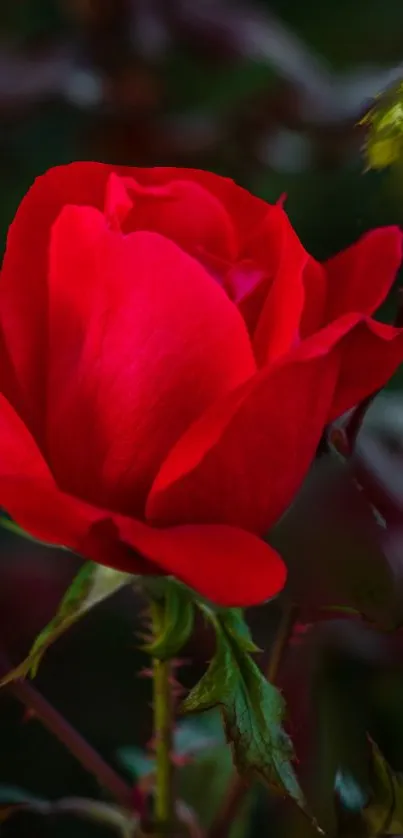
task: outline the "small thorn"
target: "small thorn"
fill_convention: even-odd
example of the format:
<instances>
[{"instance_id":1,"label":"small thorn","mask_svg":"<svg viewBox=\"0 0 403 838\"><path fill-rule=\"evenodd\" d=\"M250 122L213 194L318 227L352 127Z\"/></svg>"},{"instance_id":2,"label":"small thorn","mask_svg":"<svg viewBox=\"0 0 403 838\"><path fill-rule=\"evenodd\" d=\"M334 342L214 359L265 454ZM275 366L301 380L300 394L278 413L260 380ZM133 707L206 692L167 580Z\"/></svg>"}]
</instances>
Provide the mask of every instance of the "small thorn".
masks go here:
<instances>
[{"instance_id":1,"label":"small thorn","mask_svg":"<svg viewBox=\"0 0 403 838\"><path fill-rule=\"evenodd\" d=\"M171 753L170 755L172 763L176 768L180 768L185 767L193 763L194 761L192 757L188 755Z\"/></svg>"},{"instance_id":2,"label":"small thorn","mask_svg":"<svg viewBox=\"0 0 403 838\"><path fill-rule=\"evenodd\" d=\"M184 666L187 666L191 664L191 660L188 658L173 658L171 661L171 667L174 669Z\"/></svg>"},{"instance_id":3,"label":"small thorn","mask_svg":"<svg viewBox=\"0 0 403 838\"><path fill-rule=\"evenodd\" d=\"M151 632L149 634L145 631L140 631L136 633L136 637L143 643L147 644L147 645L152 643L154 639L154 638Z\"/></svg>"}]
</instances>

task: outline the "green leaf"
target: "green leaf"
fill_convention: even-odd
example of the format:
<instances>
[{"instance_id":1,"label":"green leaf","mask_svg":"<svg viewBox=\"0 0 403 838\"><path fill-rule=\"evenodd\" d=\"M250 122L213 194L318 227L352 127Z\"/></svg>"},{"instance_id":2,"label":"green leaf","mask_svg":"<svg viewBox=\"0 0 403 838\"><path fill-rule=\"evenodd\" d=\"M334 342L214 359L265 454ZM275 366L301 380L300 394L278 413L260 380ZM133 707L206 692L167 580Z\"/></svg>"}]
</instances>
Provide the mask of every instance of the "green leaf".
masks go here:
<instances>
[{"instance_id":1,"label":"green leaf","mask_svg":"<svg viewBox=\"0 0 403 838\"><path fill-rule=\"evenodd\" d=\"M367 830L367 834L372 837L384 835L397 835L403 833L403 777L392 770L374 742L371 742L372 753L371 768L371 794L369 802L362 814Z\"/></svg>"},{"instance_id":2,"label":"green leaf","mask_svg":"<svg viewBox=\"0 0 403 838\"><path fill-rule=\"evenodd\" d=\"M333 834L337 831L338 801L350 816L361 809L369 798L369 780L366 726L368 721L366 703L367 683L359 663L330 653L323 647L315 656L314 670L315 674L311 685L312 699L312 710L315 720L314 728L311 733L312 768L309 785L308 798L317 817L326 834Z\"/></svg>"},{"instance_id":3,"label":"green leaf","mask_svg":"<svg viewBox=\"0 0 403 838\"><path fill-rule=\"evenodd\" d=\"M267 681L251 657L250 652L256 650L240 611L230 610L215 613L205 605L199 606L215 628L217 645L215 654L205 674L183 703L183 712L203 711L218 706L222 712L227 738L232 745L235 763L240 774L255 774L277 791L290 796L301 808L305 809L305 800L292 766L293 750L291 741L281 726L285 711L284 701L279 691Z\"/></svg>"},{"instance_id":4,"label":"green leaf","mask_svg":"<svg viewBox=\"0 0 403 838\"><path fill-rule=\"evenodd\" d=\"M73 624L96 605L116 592L124 586L131 583L135 577L127 573L122 573L106 567L87 561L81 568L66 593L55 616L37 637L26 659L0 681L0 686L27 676L35 677L40 662L45 652L50 645Z\"/></svg>"},{"instance_id":5,"label":"green leaf","mask_svg":"<svg viewBox=\"0 0 403 838\"><path fill-rule=\"evenodd\" d=\"M142 648L153 657L164 660L174 657L186 643L192 632L194 620L194 606L191 592L185 587L172 579L159 580L158 590L154 587L154 593L161 591L161 597L157 597L162 606L160 610L161 616L160 623L156 636ZM152 597L153 591L150 587Z\"/></svg>"},{"instance_id":6,"label":"green leaf","mask_svg":"<svg viewBox=\"0 0 403 838\"><path fill-rule=\"evenodd\" d=\"M373 106L359 123L367 127L367 134L364 149L367 169L381 170L399 161L403 155L403 81L377 97Z\"/></svg>"}]
</instances>

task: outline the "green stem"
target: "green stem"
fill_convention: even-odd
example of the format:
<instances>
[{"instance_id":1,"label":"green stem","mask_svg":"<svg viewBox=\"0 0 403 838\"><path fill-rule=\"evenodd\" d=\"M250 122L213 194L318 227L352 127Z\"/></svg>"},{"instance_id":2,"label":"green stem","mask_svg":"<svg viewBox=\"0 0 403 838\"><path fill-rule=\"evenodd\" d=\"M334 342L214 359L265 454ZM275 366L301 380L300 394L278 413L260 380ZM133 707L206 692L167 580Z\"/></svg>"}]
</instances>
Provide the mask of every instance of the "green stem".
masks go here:
<instances>
[{"instance_id":1,"label":"green stem","mask_svg":"<svg viewBox=\"0 0 403 838\"><path fill-rule=\"evenodd\" d=\"M171 668L169 661L163 661L153 658L153 665L154 731L156 766L156 778L154 798L154 821L155 831L167 833L173 828L175 807L173 783L174 778L172 757L173 747L173 702ZM163 604L155 600L151 600L150 608L152 621L153 634L157 636L160 632L163 616Z\"/></svg>"}]
</instances>

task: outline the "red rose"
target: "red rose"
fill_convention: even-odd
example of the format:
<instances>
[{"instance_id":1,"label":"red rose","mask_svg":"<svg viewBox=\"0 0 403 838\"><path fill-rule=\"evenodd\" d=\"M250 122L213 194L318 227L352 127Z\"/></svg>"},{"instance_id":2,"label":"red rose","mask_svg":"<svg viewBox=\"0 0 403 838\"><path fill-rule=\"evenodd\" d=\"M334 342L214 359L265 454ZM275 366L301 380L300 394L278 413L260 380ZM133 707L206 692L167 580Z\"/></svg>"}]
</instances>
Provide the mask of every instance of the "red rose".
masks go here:
<instances>
[{"instance_id":1,"label":"red rose","mask_svg":"<svg viewBox=\"0 0 403 838\"><path fill-rule=\"evenodd\" d=\"M40 539L67 546L99 562L129 571L170 573L221 604L251 605L280 591L286 576L281 558L259 538L282 515L305 476L326 423L387 382L403 357L403 332L373 321L370 316L387 294L401 260L402 236L397 228L378 229L323 265L313 260L302 247L282 208L266 204L226 179L201 171L173 169L122 169L86 162L55 169L38 179L21 204L10 230L2 273L0 299L1 400L0 405L0 503L21 526Z\"/></svg>"}]
</instances>

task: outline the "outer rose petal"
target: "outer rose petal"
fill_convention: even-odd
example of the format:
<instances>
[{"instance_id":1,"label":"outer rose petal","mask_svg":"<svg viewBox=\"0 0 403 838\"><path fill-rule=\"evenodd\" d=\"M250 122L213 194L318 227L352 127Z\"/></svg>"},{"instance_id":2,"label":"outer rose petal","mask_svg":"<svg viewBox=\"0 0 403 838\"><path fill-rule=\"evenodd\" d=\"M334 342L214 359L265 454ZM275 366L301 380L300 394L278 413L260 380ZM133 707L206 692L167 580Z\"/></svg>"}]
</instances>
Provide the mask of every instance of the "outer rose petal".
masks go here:
<instances>
[{"instance_id":1,"label":"outer rose petal","mask_svg":"<svg viewBox=\"0 0 403 838\"><path fill-rule=\"evenodd\" d=\"M103 564L134 573L160 572L174 575L206 596L222 605L249 605L263 600L278 593L284 585L286 572L281 560L272 548L248 533L226 527L178 527L168 530L154 530L142 523L122 516L113 516L107 511L94 507L64 493L58 489L48 468L28 431L4 397L0 395L0 503L21 526L36 537L50 543L65 545Z\"/></svg>"},{"instance_id":2,"label":"outer rose petal","mask_svg":"<svg viewBox=\"0 0 403 838\"><path fill-rule=\"evenodd\" d=\"M169 529L154 529L138 521L120 516L114 516L113 522L102 522L91 529L82 547L82 552L89 557L102 563L109 564L118 543L120 547L118 560L120 569L130 571L134 553L126 548L131 547L146 557L157 571L174 576L212 601L222 606L243 607L260 603L280 592L286 581L286 569L278 554L267 544L252 534L235 527L211 525L173 527Z\"/></svg>"},{"instance_id":3,"label":"outer rose petal","mask_svg":"<svg viewBox=\"0 0 403 838\"><path fill-rule=\"evenodd\" d=\"M274 367L260 372L256 377L223 400L192 426L169 454L155 481L147 503L147 516L152 523L165 524L174 519L182 521L218 521L237 524L255 532L264 532L281 516L297 491L311 462L325 424L385 383L403 359L403 331L382 325L360 315L349 314L307 339L292 353Z\"/></svg>"},{"instance_id":4,"label":"outer rose petal","mask_svg":"<svg viewBox=\"0 0 403 838\"><path fill-rule=\"evenodd\" d=\"M13 400L18 399L18 407L38 433L42 428L45 406L45 375L47 336L47 263L50 228L65 204L85 205L104 209L107 181L111 174L137 179L143 186L165 184L178 180L197 186L197 197L193 189L193 206L187 201L184 222L189 232L189 213L201 223L200 199L203 194L206 200L203 217L208 225L208 242L222 243L222 225L216 223L218 218L224 219L224 238L233 236L231 217L234 221L237 236L244 235L254 227L267 205L228 179L203 171L171 168L139 169L131 167L115 167L98 163L81 162L53 168L38 178L23 199L9 230L2 272L0 302L0 322L10 354L10 360L20 385L19 394L13 389ZM203 228L194 226L198 245L203 247Z\"/></svg>"},{"instance_id":5,"label":"outer rose petal","mask_svg":"<svg viewBox=\"0 0 403 838\"><path fill-rule=\"evenodd\" d=\"M125 179L126 189L133 202L132 208L123 221L122 227L125 232L145 230L158 232L177 243L191 254L197 256L206 252L216 253L225 259L236 259L238 248L237 239L230 215L219 200L202 186L188 179L181 179L172 172L172 180L165 185L152 187L142 186L137 183L134 172L132 177Z\"/></svg>"},{"instance_id":6,"label":"outer rose petal","mask_svg":"<svg viewBox=\"0 0 403 838\"><path fill-rule=\"evenodd\" d=\"M40 431L44 419L46 379L45 375L47 344L47 264L50 227L65 203L88 204L102 208L106 181L109 173L109 167L94 163L77 163L69 166L54 168L41 177L37 179L22 201L8 232L7 246L2 269L0 291L0 323L12 364L19 383L18 407L36 432ZM7 391L6 395L16 397Z\"/></svg>"},{"instance_id":7,"label":"outer rose petal","mask_svg":"<svg viewBox=\"0 0 403 838\"><path fill-rule=\"evenodd\" d=\"M143 169L133 169L132 173L140 183L147 185L169 183L174 177L181 180L192 181L198 184L218 199L226 209L232 220L240 247L246 242L263 220L269 208L266 202L252 194L229 178L220 176L210 172L196 169L161 167Z\"/></svg>"},{"instance_id":8,"label":"outer rose petal","mask_svg":"<svg viewBox=\"0 0 403 838\"><path fill-rule=\"evenodd\" d=\"M402 260L403 235L398 227L387 227L374 230L361 237L358 242L327 261L324 265L327 277L327 301L322 326L348 312L359 312L365 315L372 315L385 299L395 279Z\"/></svg>"},{"instance_id":9,"label":"outer rose petal","mask_svg":"<svg viewBox=\"0 0 403 838\"><path fill-rule=\"evenodd\" d=\"M298 343L300 335L300 322L304 305L305 294L303 274L309 258L292 227L286 214L280 206L274 206L269 209L267 229L270 234L267 238L268 258L273 279L255 331L253 343L258 364L261 366L274 361L289 351Z\"/></svg>"},{"instance_id":10,"label":"outer rose petal","mask_svg":"<svg viewBox=\"0 0 403 838\"><path fill-rule=\"evenodd\" d=\"M325 267L310 256L303 270L303 283L305 291L304 305L300 325L300 337L303 339L312 335L323 327L324 321L326 304L327 288L327 280Z\"/></svg>"},{"instance_id":11,"label":"outer rose petal","mask_svg":"<svg viewBox=\"0 0 403 838\"><path fill-rule=\"evenodd\" d=\"M244 260L234 265L227 273L225 280L225 285L230 297L236 304L247 326L250 335L253 336L254 332L271 285L272 277L267 270L263 270L256 266L252 261Z\"/></svg>"},{"instance_id":12,"label":"outer rose petal","mask_svg":"<svg viewBox=\"0 0 403 838\"><path fill-rule=\"evenodd\" d=\"M332 421L353 406L385 385L403 361L403 329L398 329L375 321L368 317L361 318L357 315L347 315L336 322L341 324L349 318L359 320L358 325L350 331L342 345L341 364L338 382L329 414L328 421Z\"/></svg>"},{"instance_id":13,"label":"outer rose petal","mask_svg":"<svg viewBox=\"0 0 403 838\"><path fill-rule=\"evenodd\" d=\"M36 444L26 427L2 394L0 396L0 504L25 529L39 539L57 544L62 544L74 547L85 534L90 524L98 518L100 514L74 498L64 495L58 490L53 477Z\"/></svg>"},{"instance_id":14,"label":"outer rose petal","mask_svg":"<svg viewBox=\"0 0 403 838\"><path fill-rule=\"evenodd\" d=\"M284 512L303 479L317 447L331 403L338 373L338 355L324 352L303 360L293 359L262 371L253 379L216 405L187 432L170 453L154 483L146 508L147 518L156 525L183 522L221 522L242 527L262 534Z\"/></svg>"},{"instance_id":15,"label":"outer rose petal","mask_svg":"<svg viewBox=\"0 0 403 838\"><path fill-rule=\"evenodd\" d=\"M189 425L217 399L255 373L255 362L243 318L221 288L198 263L168 240L155 233L139 232L125 236L109 230L101 213L90 208L65 207L54 227L50 249L49 310L50 324L48 422L49 457L57 480L64 490L116 511L142 517L146 495L165 455Z\"/></svg>"}]
</instances>

